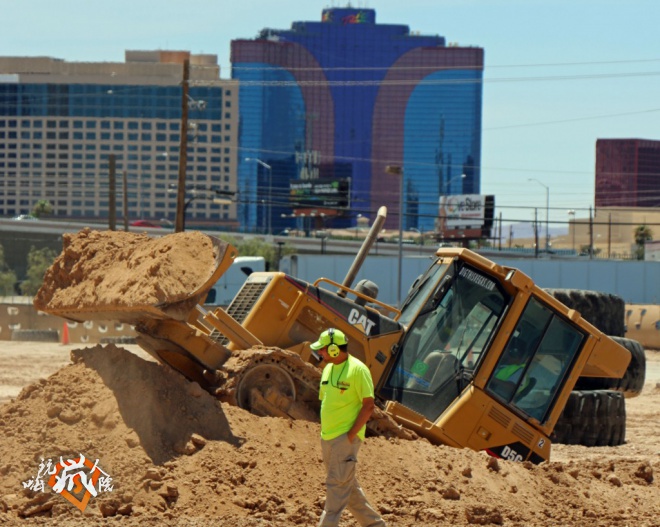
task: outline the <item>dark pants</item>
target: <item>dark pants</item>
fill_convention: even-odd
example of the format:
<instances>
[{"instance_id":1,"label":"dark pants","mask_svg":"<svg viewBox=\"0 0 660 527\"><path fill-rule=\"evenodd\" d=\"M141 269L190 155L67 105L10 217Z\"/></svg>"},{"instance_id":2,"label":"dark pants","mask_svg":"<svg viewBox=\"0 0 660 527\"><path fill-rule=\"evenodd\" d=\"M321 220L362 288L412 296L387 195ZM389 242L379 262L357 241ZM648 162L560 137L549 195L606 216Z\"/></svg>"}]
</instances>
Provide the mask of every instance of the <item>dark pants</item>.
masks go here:
<instances>
[{"instance_id":1,"label":"dark pants","mask_svg":"<svg viewBox=\"0 0 660 527\"><path fill-rule=\"evenodd\" d=\"M370 506L356 478L357 455L362 443L357 437L353 443L349 442L346 433L336 438L328 441L322 440L321 443L323 459L327 474L326 481L327 493L325 507L317 527L334 527L338 526L341 514L346 507L362 527L386 527L385 523L378 513Z\"/></svg>"}]
</instances>

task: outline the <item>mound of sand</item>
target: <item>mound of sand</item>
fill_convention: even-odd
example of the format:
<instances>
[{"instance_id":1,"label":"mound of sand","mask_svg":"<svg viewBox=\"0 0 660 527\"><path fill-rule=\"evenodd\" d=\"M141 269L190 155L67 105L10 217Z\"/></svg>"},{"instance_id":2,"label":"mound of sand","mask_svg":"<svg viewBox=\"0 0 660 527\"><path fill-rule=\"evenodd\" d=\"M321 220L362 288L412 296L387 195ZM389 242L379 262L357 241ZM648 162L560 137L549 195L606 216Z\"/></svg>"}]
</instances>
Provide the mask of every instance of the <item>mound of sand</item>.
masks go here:
<instances>
[{"instance_id":1,"label":"mound of sand","mask_svg":"<svg viewBox=\"0 0 660 527\"><path fill-rule=\"evenodd\" d=\"M0 525L56 524L61 525L175 525L268 526L287 527L316 525L325 497L318 424L274 418L260 418L220 402L170 369L145 360L121 348L110 345L72 351L72 363L46 379L26 387L16 400L0 408ZM568 447L574 455L538 466L499 461L480 453L431 445L427 442L368 438L360 454L359 475L365 490L390 526L496 525L515 526L659 526L660 494L653 474L658 465L657 444L636 454L628 449L625 457L607 456L613 449L591 449L592 455L581 455L581 447ZM22 489L22 483L35 475L40 460L81 454L95 461L113 478L113 490L92 499L83 514L58 494ZM357 526L347 512L342 527ZM649 394L657 405L660 389Z\"/></svg>"},{"instance_id":2,"label":"mound of sand","mask_svg":"<svg viewBox=\"0 0 660 527\"><path fill-rule=\"evenodd\" d=\"M174 302L186 299L209 280L216 268L217 251L209 237L197 231L171 234L158 238L152 238L147 235L120 231L99 231L85 229L75 234L64 234L63 239L63 250L45 275L43 285L35 297L34 304L37 309L47 312L56 312L60 310L93 308L108 306L115 308L125 306L154 305Z\"/></svg>"}]
</instances>

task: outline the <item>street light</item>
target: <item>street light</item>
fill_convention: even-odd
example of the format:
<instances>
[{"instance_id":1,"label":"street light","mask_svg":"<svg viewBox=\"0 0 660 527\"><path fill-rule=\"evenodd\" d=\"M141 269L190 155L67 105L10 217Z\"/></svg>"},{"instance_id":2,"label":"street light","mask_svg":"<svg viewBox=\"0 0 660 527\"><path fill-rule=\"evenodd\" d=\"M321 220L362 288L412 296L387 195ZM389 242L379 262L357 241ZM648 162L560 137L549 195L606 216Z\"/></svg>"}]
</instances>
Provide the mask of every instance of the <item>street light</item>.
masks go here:
<instances>
[{"instance_id":1,"label":"street light","mask_svg":"<svg viewBox=\"0 0 660 527\"><path fill-rule=\"evenodd\" d=\"M268 184L268 192L267 215L267 234L271 234L272 228L271 230L272 206L272 167L268 164L261 160L257 158L246 157L245 160L247 162L253 161L257 163L268 170L269 175Z\"/></svg>"},{"instance_id":2,"label":"street light","mask_svg":"<svg viewBox=\"0 0 660 527\"><path fill-rule=\"evenodd\" d=\"M448 180L445 186L445 195L449 195L449 188L452 182L457 179L462 179L462 180L466 179L467 175L463 173L463 174L458 175L453 177Z\"/></svg>"},{"instance_id":3,"label":"street light","mask_svg":"<svg viewBox=\"0 0 660 527\"><path fill-rule=\"evenodd\" d=\"M178 221L178 225L181 230L176 232L185 232L186 217L187 211L190 205L194 200L203 197L207 197L202 195L198 195L196 189L191 189L191 197L184 201L182 209L182 213ZM179 195L178 187L171 184L168 189L168 193L175 194ZM185 191L183 193L185 196Z\"/></svg>"},{"instance_id":4,"label":"street light","mask_svg":"<svg viewBox=\"0 0 660 527\"><path fill-rule=\"evenodd\" d=\"M364 220L361 219L365 216L361 215L363 214L358 213L356 217L355 232L355 239L359 238L358 237L358 234L361 224ZM366 217L365 220L369 220Z\"/></svg>"},{"instance_id":5,"label":"street light","mask_svg":"<svg viewBox=\"0 0 660 527\"><path fill-rule=\"evenodd\" d=\"M402 269L403 236L403 228L404 182L404 172L402 166L388 165L385 170L386 173L399 176L399 219L398 262L397 299L397 306L401 308Z\"/></svg>"},{"instance_id":6,"label":"street light","mask_svg":"<svg viewBox=\"0 0 660 527\"><path fill-rule=\"evenodd\" d=\"M546 192L546 238L545 247L546 253L549 253L550 240L549 229L549 187L537 179L533 178L529 178L528 181L537 183L545 188Z\"/></svg>"},{"instance_id":7,"label":"street light","mask_svg":"<svg viewBox=\"0 0 660 527\"><path fill-rule=\"evenodd\" d=\"M180 223L181 227L181 232L185 231L186 216L187 210L192 202L197 199L207 199L213 203L222 205L226 204L230 204L234 201L230 198L236 197L237 191L229 191L206 187L201 188L185 189L183 193L185 195L186 191L190 191L191 197L184 201L184 205L182 209L182 215ZM179 195L178 185L170 184L167 191L169 193ZM216 197L210 196L206 193L211 193L211 192L215 193ZM223 198L218 196L228 196Z\"/></svg>"}]
</instances>

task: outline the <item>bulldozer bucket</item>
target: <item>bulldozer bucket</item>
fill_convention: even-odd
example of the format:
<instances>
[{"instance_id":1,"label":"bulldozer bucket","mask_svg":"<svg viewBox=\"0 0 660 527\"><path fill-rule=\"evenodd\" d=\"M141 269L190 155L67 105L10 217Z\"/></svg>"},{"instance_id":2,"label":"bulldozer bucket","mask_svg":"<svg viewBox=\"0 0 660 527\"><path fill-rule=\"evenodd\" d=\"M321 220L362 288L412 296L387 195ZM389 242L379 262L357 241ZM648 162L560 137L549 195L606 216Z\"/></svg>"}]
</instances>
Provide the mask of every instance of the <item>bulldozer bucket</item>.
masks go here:
<instances>
[{"instance_id":1,"label":"bulldozer bucket","mask_svg":"<svg viewBox=\"0 0 660 527\"><path fill-rule=\"evenodd\" d=\"M203 302L210 288L231 265L237 255L236 249L224 241L197 231L169 234L155 239L143 234L96 231L86 229L74 235L65 235L63 251L44 275L44 283L34 299L35 307L41 311L75 321L98 320L114 320L134 325L153 319L172 319L185 321L198 304Z\"/></svg>"}]
</instances>

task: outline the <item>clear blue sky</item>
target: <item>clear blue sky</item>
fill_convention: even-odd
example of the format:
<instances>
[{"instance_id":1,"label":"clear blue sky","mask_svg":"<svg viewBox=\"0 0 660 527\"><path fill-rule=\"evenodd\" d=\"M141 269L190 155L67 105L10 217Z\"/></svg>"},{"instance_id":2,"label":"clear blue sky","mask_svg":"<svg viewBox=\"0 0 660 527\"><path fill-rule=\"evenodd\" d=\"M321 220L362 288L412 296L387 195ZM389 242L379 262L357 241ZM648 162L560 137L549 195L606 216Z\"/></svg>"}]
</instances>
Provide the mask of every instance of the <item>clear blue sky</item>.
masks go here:
<instances>
[{"instance_id":1,"label":"clear blue sky","mask_svg":"<svg viewBox=\"0 0 660 527\"><path fill-rule=\"evenodd\" d=\"M533 177L549 188L551 221L566 221L568 209L578 209L577 217L586 217L594 199L595 142L597 138L640 138L660 140L660 0L353 0L352 6L377 9L377 23L408 24L413 31L441 36L460 45L482 47L485 51L482 152L482 194L494 194L505 219L532 220L530 210L509 208L514 206L539 207L539 219L544 219L547 191L538 183L528 181ZM0 37L1 56L50 56L70 61L123 61L125 49L178 49L218 55L224 78L229 77L229 49L231 39L254 38L262 28L288 29L293 21L320 20L322 8L346 6L346 2L303 0L199 0L175 1L119 0L100 2L96 0L0 0L4 21Z\"/></svg>"}]
</instances>

